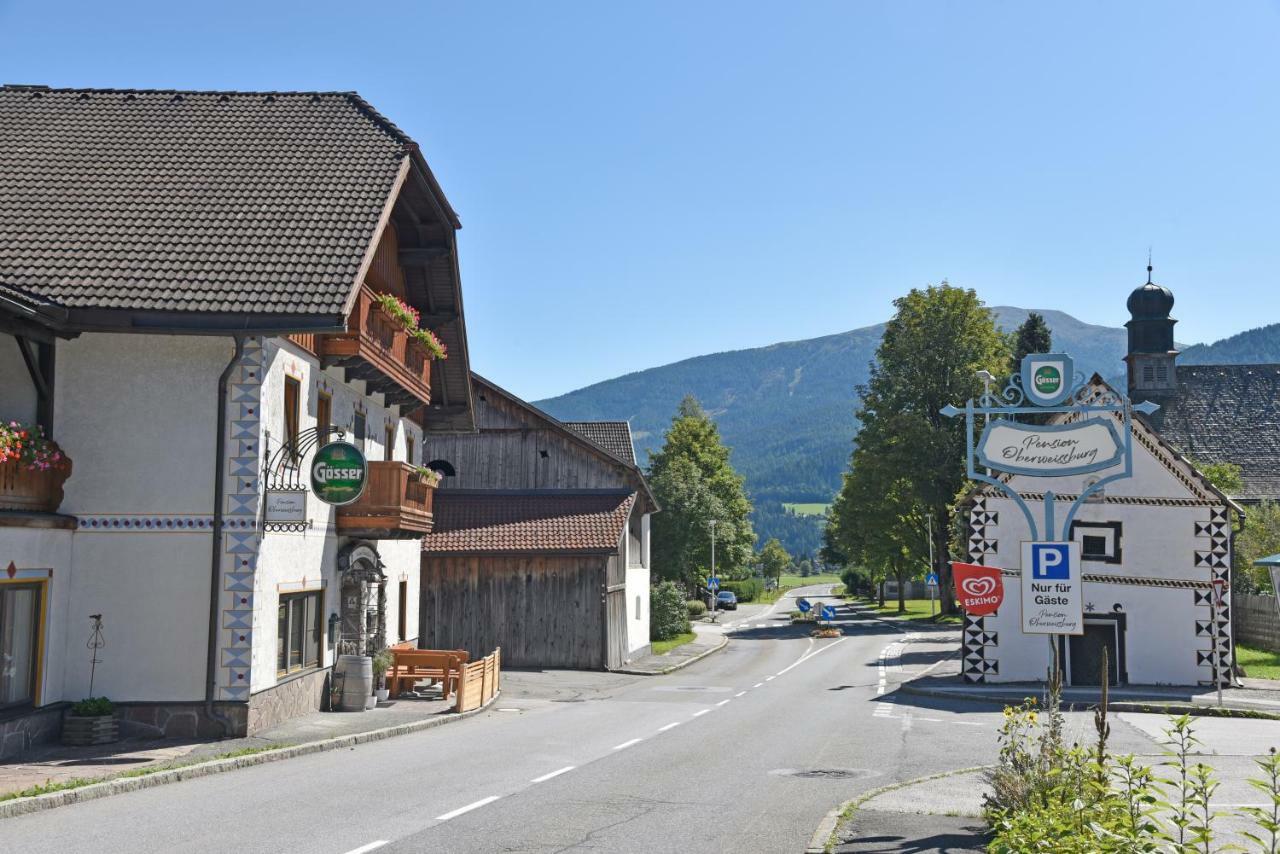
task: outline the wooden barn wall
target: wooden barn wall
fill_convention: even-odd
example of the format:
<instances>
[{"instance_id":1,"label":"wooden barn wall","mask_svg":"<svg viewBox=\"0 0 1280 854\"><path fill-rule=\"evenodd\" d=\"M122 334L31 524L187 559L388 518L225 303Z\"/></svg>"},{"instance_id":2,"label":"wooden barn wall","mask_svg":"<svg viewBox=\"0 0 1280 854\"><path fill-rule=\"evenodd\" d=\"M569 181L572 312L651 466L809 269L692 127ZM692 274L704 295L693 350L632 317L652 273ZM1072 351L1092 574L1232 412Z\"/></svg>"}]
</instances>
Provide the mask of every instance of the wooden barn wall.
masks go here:
<instances>
[{"instance_id":1,"label":"wooden barn wall","mask_svg":"<svg viewBox=\"0 0 1280 854\"><path fill-rule=\"evenodd\" d=\"M604 609L605 557L599 556L422 556L419 646L428 649L466 649L474 659L501 646L503 663L510 666L599 669L606 665Z\"/></svg>"},{"instance_id":2,"label":"wooden barn wall","mask_svg":"<svg viewBox=\"0 0 1280 854\"><path fill-rule=\"evenodd\" d=\"M388 223L380 239L366 275L366 281L375 291L392 294L404 299L406 295L405 275L398 258L399 244L394 224Z\"/></svg>"},{"instance_id":3,"label":"wooden barn wall","mask_svg":"<svg viewBox=\"0 0 1280 854\"><path fill-rule=\"evenodd\" d=\"M605 459L496 394L476 386L476 412L480 434L427 436L424 443L424 461L445 460L455 468L456 476L445 479L442 488L481 489L570 489L635 488L626 469Z\"/></svg>"},{"instance_id":4,"label":"wooden barn wall","mask_svg":"<svg viewBox=\"0 0 1280 854\"><path fill-rule=\"evenodd\" d=\"M618 555L609 556L606 572L608 582L606 604L607 633L604 639L607 657L605 665L609 668L617 668L622 666L628 655L627 609L628 605L625 584L625 568L622 561Z\"/></svg>"}]
</instances>

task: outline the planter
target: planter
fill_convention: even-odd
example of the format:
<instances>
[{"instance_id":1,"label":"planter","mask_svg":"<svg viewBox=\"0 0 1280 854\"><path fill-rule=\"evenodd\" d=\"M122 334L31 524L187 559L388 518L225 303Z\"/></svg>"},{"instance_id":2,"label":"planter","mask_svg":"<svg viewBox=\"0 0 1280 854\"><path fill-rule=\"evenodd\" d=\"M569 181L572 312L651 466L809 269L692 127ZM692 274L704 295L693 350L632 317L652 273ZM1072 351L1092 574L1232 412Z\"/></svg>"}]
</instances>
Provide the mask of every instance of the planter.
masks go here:
<instances>
[{"instance_id":1,"label":"planter","mask_svg":"<svg viewBox=\"0 0 1280 854\"><path fill-rule=\"evenodd\" d=\"M375 694L375 698L378 703L386 702L389 698L389 689L384 687L376 689Z\"/></svg>"},{"instance_id":2,"label":"planter","mask_svg":"<svg viewBox=\"0 0 1280 854\"><path fill-rule=\"evenodd\" d=\"M365 701L365 710L370 710L376 707L378 702L378 698L374 695L369 695Z\"/></svg>"},{"instance_id":3,"label":"planter","mask_svg":"<svg viewBox=\"0 0 1280 854\"><path fill-rule=\"evenodd\" d=\"M33 512L55 512L63 499L63 486L71 473L71 462L68 458L64 467L44 470L31 470L18 460L10 460L0 463L0 510L15 510Z\"/></svg>"},{"instance_id":4,"label":"planter","mask_svg":"<svg viewBox=\"0 0 1280 854\"><path fill-rule=\"evenodd\" d=\"M69 746L87 746L113 743L119 740L118 722L114 715L82 716L67 714L63 720L61 735L61 744Z\"/></svg>"}]
</instances>

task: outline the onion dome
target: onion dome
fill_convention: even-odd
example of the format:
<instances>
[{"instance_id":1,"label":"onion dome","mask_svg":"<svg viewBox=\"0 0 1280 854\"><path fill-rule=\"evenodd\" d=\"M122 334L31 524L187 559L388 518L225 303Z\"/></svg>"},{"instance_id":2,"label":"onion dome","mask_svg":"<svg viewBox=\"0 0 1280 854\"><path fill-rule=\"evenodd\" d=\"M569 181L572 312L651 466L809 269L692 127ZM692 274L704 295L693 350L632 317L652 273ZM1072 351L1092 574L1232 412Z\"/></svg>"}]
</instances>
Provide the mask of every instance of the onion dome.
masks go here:
<instances>
[{"instance_id":1,"label":"onion dome","mask_svg":"<svg viewBox=\"0 0 1280 854\"><path fill-rule=\"evenodd\" d=\"M1169 289L1154 283L1151 279L1152 267L1148 265L1148 281L1133 291L1128 298L1127 303L1128 311L1134 319L1159 319L1169 317L1174 304L1174 296Z\"/></svg>"}]
</instances>

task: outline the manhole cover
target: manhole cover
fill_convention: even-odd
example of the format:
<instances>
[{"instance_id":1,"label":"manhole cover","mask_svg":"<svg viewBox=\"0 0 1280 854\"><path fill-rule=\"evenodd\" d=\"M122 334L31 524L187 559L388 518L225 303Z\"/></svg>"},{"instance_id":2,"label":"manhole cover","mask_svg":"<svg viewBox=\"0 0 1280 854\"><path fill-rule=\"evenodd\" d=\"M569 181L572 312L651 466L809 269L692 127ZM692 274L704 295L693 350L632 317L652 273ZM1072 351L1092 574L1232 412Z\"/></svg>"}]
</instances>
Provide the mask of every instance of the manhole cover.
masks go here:
<instances>
[{"instance_id":1,"label":"manhole cover","mask_svg":"<svg viewBox=\"0 0 1280 854\"><path fill-rule=\"evenodd\" d=\"M780 776L789 776L804 779L859 779L874 776L879 773L868 769L840 768L816 768L812 769L779 769L769 773Z\"/></svg>"}]
</instances>

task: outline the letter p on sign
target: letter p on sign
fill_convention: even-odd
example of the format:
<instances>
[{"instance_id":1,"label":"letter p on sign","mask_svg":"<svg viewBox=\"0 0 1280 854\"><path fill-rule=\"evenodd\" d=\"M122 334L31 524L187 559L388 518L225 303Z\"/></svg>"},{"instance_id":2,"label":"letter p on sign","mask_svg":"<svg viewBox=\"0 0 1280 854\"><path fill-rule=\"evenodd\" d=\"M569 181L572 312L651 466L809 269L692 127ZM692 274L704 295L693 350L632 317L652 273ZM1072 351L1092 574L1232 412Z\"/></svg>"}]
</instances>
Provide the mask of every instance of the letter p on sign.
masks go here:
<instances>
[{"instance_id":1,"label":"letter p on sign","mask_svg":"<svg viewBox=\"0 0 1280 854\"><path fill-rule=\"evenodd\" d=\"M1031 546L1032 566L1032 572L1031 577L1036 580L1070 580L1070 572L1069 545L1065 543L1038 543Z\"/></svg>"}]
</instances>

